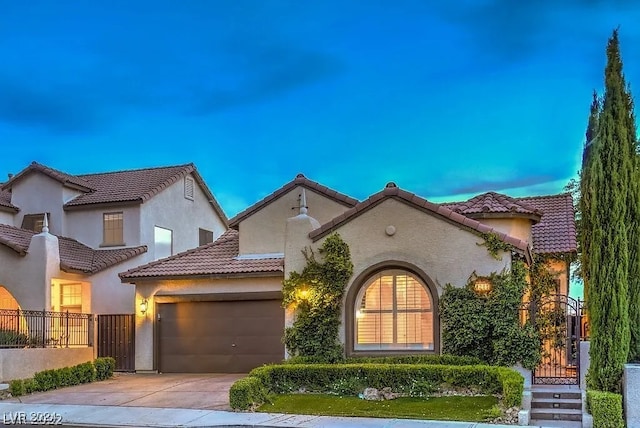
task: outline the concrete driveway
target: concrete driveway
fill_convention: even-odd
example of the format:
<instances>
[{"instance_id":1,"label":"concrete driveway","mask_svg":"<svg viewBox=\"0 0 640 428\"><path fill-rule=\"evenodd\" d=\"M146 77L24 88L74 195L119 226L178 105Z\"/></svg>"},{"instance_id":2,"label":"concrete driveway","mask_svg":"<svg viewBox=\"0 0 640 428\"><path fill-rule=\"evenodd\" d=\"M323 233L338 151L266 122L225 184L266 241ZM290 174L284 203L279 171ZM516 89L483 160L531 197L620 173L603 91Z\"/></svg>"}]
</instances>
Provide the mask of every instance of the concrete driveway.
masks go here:
<instances>
[{"instance_id":1,"label":"concrete driveway","mask_svg":"<svg viewBox=\"0 0 640 428\"><path fill-rule=\"evenodd\" d=\"M231 385L237 380L247 375L239 374L140 374L116 373L112 379L23 396L6 400L4 402L19 402L27 404L58 404L126 406L164 408L204 409L215 410L229 410L228 392Z\"/></svg>"}]
</instances>

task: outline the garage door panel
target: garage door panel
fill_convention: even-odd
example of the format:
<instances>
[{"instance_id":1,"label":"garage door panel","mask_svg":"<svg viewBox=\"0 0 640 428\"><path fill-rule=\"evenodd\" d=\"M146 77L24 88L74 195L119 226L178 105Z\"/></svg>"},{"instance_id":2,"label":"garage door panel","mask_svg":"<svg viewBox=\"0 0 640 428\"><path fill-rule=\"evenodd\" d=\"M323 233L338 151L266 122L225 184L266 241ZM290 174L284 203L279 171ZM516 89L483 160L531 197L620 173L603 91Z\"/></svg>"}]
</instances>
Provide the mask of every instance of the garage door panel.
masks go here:
<instances>
[{"instance_id":1,"label":"garage door panel","mask_svg":"<svg viewBox=\"0 0 640 428\"><path fill-rule=\"evenodd\" d=\"M160 320L159 325L159 370L163 372L215 372L242 373L266 363L279 362L284 358L284 346L282 342L284 327L284 311L279 300L187 302L159 304Z\"/></svg>"}]
</instances>

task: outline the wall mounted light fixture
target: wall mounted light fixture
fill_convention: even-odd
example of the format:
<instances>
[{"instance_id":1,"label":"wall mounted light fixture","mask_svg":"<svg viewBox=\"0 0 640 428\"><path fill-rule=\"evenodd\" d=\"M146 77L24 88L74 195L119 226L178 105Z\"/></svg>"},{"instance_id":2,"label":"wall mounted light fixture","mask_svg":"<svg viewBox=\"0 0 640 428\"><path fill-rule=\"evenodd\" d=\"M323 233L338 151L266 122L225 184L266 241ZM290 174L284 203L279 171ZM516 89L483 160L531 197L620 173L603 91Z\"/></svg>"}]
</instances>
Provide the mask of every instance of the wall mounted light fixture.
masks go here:
<instances>
[{"instance_id":1,"label":"wall mounted light fixture","mask_svg":"<svg viewBox=\"0 0 640 428\"><path fill-rule=\"evenodd\" d=\"M144 316L148 309L148 300L145 298L143 298L140 303L140 313Z\"/></svg>"},{"instance_id":2,"label":"wall mounted light fixture","mask_svg":"<svg viewBox=\"0 0 640 428\"><path fill-rule=\"evenodd\" d=\"M492 285L491 281L487 278L480 277L475 280L473 286L475 291L480 294L488 294L492 289Z\"/></svg>"}]
</instances>

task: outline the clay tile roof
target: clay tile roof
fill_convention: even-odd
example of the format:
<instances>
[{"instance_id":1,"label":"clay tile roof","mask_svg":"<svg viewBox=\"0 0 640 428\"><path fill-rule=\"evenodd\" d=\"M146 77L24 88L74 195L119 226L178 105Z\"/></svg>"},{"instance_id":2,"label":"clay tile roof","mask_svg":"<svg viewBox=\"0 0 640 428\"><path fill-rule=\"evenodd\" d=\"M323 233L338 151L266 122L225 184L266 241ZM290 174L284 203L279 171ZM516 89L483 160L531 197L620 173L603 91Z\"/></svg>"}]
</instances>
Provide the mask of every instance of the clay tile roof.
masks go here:
<instances>
[{"instance_id":1,"label":"clay tile roof","mask_svg":"<svg viewBox=\"0 0 640 428\"><path fill-rule=\"evenodd\" d=\"M521 200L516 199L506 195L494 192L489 192L475 196L467 201L442 204L456 212L471 218L481 218L502 217L506 216L513 217L524 217L538 222L543 214L540 209Z\"/></svg>"},{"instance_id":2,"label":"clay tile roof","mask_svg":"<svg viewBox=\"0 0 640 428\"><path fill-rule=\"evenodd\" d=\"M257 258L238 258L239 250L239 233L233 229L227 231L214 242L177 254L167 258L155 261L120 274L123 282L144 278L199 276L231 276L240 274L244 276L253 274L257 275L272 274L282 275L284 271L284 260L282 255L267 255Z\"/></svg>"},{"instance_id":3,"label":"clay tile roof","mask_svg":"<svg viewBox=\"0 0 640 428\"><path fill-rule=\"evenodd\" d=\"M561 194L559 195L542 196L519 198L518 200L533 206L544 212L540 222L532 226L533 244L533 251L536 253L575 253L577 250L577 243L574 208L571 194Z\"/></svg>"},{"instance_id":4,"label":"clay tile roof","mask_svg":"<svg viewBox=\"0 0 640 428\"><path fill-rule=\"evenodd\" d=\"M223 211L197 171L194 165L191 163L183 165L111 172L80 175L78 177L90 184L95 191L83 194L73 199L65 204L65 210L88 208L101 204L124 203L143 203L190 173L204 192L216 212L225 223L227 218Z\"/></svg>"},{"instance_id":5,"label":"clay tile roof","mask_svg":"<svg viewBox=\"0 0 640 428\"><path fill-rule=\"evenodd\" d=\"M374 207L383 201L390 198L398 200L423 211L430 213L468 230L479 233L494 232L504 241L514 246L514 248L525 254L528 257L529 248L527 242L518 239L497 231L482 224L476 220L461 215L444 206L434 204L414 194L399 188L392 183L389 183L386 188L370 197L327 223L309 233L309 237L314 241L318 240L340 226L350 221L364 212Z\"/></svg>"},{"instance_id":6,"label":"clay tile roof","mask_svg":"<svg viewBox=\"0 0 640 428\"><path fill-rule=\"evenodd\" d=\"M7 191L1 190L0 191L0 210L4 211L17 212L19 211L19 208L15 206L11 203L11 193Z\"/></svg>"},{"instance_id":7,"label":"clay tile roof","mask_svg":"<svg viewBox=\"0 0 640 428\"><path fill-rule=\"evenodd\" d=\"M28 166L10 179L2 185L2 190L10 189L14 184L22 179L31 172L37 171L46 175L53 179L58 181L64 185L70 187L75 188L84 192L89 192L95 190L89 182L78 176L74 176L52 168L38 163L34 161Z\"/></svg>"},{"instance_id":8,"label":"clay tile roof","mask_svg":"<svg viewBox=\"0 0 640 428\"><path fill-rule=\"evenodd\" d=\"M60 266L63 271L72 272L81 272L91 274L97 273L111 266L141 254L147 251L147 246L140 246L131 248L127 248L103 250L95 250L73 239L59 236L58 236L60 260ZM0 224L0 244L3 244L17 252L21 255L25 255L28 251L29 245L35 232L6 225Z\"/></svg>"},{"instance_id":9,"label":"clay tile roof","mask_svg":"<svg viewBox=\"0 0 640 428\"><path fill-rule=\"evenodd\" d=\"M237 227L240 222L250 216L281 196L287 193L298 185L321 194L335 201L348 207L354 207L359 201L355 199L329 188L307 178L302 174L298 174L295 179L286 184L261 200L233 217L229 222L230 227Z\"/></svg>"}]
</instances>

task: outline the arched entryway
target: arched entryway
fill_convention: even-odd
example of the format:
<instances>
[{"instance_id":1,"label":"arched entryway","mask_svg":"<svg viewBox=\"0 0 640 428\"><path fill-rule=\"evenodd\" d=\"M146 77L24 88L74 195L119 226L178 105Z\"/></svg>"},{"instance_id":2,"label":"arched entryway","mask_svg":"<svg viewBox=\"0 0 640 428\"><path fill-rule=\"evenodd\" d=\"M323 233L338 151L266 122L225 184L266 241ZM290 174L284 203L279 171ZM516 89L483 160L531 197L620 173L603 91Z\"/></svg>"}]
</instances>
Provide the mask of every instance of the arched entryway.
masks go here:
<instances>
[{"instance_id":1,"label":"arched entryway","mask_svg":"<svg viewBox=\"0 0 640 428\"><path fill-rule=\"evenodd\" d=\"M9 291L5 287L0 285L0 309L9 309L13 310L21 308L17 301Z\"/></svg>"},{"instance_id":2,"label":"arched entryway","mask_svg":"<svg viewBox=\"0 0 640 428\"><path fill-rule=\"evenodd\" d=\"M389 355L427 353L439 353L438 295L435 287L427 275L416 268L405 263L385 263L366 270L354 282L347 295L345 311L346 331L346 351L348 355Z\"/></svg>"}]
</instances>

